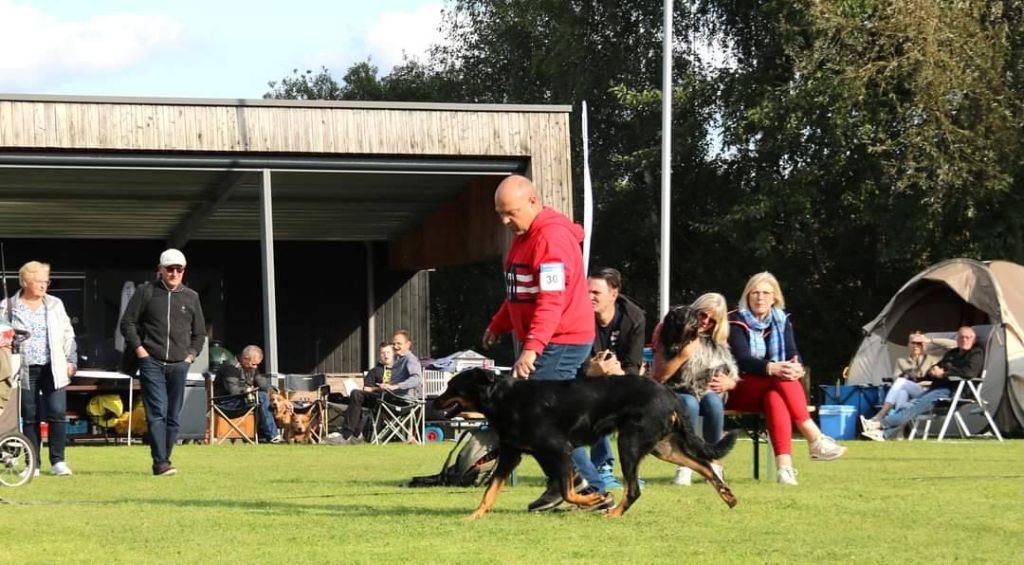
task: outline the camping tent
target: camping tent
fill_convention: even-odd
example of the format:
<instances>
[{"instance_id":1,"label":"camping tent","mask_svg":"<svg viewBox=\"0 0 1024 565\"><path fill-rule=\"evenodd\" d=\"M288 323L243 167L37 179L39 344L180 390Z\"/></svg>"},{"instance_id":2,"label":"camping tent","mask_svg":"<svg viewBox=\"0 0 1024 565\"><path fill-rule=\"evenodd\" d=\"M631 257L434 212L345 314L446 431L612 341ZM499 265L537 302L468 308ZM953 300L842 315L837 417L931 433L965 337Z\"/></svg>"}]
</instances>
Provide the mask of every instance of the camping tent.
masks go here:
<instances>
[{"instance_id":1,"label":"camping tent","mask_svg":"<svg viewBox=\"0 0 1024 565\"><path fill-rule=\"evenodd\" d=\"M907 355L907 336L915 329L926 333L953 332L960 326L993 326L978 343L986 347L986 371L982 394L1002 433L1018 432L1024 425L1024 332L1019 322L1024 322L1024 266L1004 261L981 262L969 259L951 259L929 267L906 283L892 298L875 319L864 326L864 338L851 362L848 384L878 384L882 378L892 375L896 358ZM960 410L972 433L978 433L987 426L983 416L968 406Z\"/></svg>"}]
</instances>

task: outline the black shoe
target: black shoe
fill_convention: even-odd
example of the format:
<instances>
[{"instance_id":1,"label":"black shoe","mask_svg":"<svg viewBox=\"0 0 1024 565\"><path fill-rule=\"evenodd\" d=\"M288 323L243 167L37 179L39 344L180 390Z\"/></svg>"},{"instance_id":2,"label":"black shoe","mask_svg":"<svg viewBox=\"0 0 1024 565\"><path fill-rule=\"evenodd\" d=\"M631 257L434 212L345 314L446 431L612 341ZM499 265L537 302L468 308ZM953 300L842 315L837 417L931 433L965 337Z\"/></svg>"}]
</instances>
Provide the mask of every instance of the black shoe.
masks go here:
<instances>
[{"instance_id":1,"label":"black shoe","mask_svg":"<svg viewBox=\"0 0 1024 565\"><path fill-rule=\"evenodd\" d=\"M549 488L537 499L528 505L528 512L544 512L552 510L562 504L563 500L562 495L553 488Z\"/></svg>"},{"instance_id":2,"label":"black shoe","mask_svg":"<svg viewBox=\"0 0 1024 565\"><path fill-rule=\"evenodd\" d=\"M563 501L561 493L557 492L557 485L554 483L549 483L544 493L537 499L528 505L528 512L543 512L552 510L560 505ZM576 492L580 492L590 487L584 478L578 475L574 475L574 481L573 485Z\"/></svg>"},{"instance_id":3,"label":"black shoe","mask_svg":"<svg viewBox=\"0 0 1024 565\"><path fill-rule=\"evenodd\" d=\"M153 472L153 476L171 476L176 474L177 472L176 468L171 465L167 463L163 463L154 467Z\"/></svg>"}]
</instances>

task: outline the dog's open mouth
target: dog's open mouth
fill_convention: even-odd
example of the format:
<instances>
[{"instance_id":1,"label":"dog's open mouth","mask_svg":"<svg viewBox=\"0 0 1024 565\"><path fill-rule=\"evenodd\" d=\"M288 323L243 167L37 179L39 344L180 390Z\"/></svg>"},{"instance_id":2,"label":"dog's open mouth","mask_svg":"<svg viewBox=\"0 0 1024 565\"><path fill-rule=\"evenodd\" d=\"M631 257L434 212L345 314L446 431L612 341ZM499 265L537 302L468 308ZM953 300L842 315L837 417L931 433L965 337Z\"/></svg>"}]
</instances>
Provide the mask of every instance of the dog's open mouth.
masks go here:
<instances>
[{"instance_id":1,"label":"dog's open mouth","mask_svg":"<svg viewBox=\"0 0 1024 565\"><path fill-rule=\"evenodd\" d=\"M434 402L434 407L443 412L445 419L449 419L455 416L464 410L458 398L447 398L439 397Z\"/></svg>"}]
</instances>

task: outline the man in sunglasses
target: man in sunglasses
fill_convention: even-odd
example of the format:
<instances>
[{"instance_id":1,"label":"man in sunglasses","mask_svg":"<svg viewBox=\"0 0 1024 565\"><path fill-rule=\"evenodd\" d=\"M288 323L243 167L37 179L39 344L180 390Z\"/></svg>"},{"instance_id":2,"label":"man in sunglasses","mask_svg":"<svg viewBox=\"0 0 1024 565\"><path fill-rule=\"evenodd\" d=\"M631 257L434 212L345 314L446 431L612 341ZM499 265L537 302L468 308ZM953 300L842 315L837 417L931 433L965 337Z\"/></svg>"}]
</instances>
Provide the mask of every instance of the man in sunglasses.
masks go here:
<instances>
[{"instance_id":1,"label":"man in sunglasses","mask_svg":"<svg viewBox=\"0 0 1024 565\"><path fill-rule=\"evenodd\" d=\"M154 476L169 476L177 473L169 458L177 438L186 380L189 368L203 347L206 334L205 322L198 293L182 284L187 260L182 252L174 248L165 250L160 256L158 268L159 280L139 286L125 310L120 326L127 347L134 351L138 359L138 372L142 387L153 464L152 471Z\"/></svg>"}]
</instances>

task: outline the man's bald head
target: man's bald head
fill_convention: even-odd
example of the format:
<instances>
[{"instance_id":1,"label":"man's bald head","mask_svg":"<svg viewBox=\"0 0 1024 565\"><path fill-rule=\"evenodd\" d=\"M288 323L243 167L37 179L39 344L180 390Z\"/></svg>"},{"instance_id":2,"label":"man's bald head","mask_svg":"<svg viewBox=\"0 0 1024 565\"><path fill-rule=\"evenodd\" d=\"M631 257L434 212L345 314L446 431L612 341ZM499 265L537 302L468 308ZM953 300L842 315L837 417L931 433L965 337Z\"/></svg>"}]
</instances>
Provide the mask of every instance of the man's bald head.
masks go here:
<instances>
[{"instance_id":1,"label":"man's bald head","mask_svg":"<svg viewBox=\"0 0 1024 565\"><path fill-rule=\"evenodd\" d=\"M518 175L513 175L503 180L499 185L495 193L495 208L504 225L519 235L527 232L538 214L542 211L543 207L536 193L535 187L528 178Z\"/></svg>"}]
</instances>

